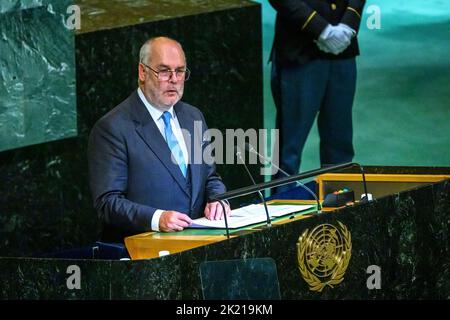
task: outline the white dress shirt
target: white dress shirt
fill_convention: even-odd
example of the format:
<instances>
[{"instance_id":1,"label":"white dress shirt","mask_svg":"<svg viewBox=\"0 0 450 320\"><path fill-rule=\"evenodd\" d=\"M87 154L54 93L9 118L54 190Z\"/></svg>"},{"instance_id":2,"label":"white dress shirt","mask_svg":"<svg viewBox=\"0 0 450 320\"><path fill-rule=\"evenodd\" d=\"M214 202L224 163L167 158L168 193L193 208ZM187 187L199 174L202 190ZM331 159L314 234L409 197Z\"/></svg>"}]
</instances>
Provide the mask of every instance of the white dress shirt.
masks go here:
<instances>
[{"instance_id":1,"label":"white dress shirt","mask_svg":"<svg viewBox=\"0 0 450 320\"><path fill-rule=\"evenodd\" d=\"M185 141L182 134L181 127L178 120L175 112L173 106L168 110L162 109L154 106L149 103L144 94L140 88L138 88L138 95L150 114L152 118L159 130L163 138L165 139L165 126L164 122L162 118L162 114L167 110L171 115L170 123L174 134L180 146L186 165L188 165L188 153ZM151 229L155 231L159 231L159 222L162 212L166 210L163 209L157 209L154 214L152 218L151 225Z\"/></svg>"}]
</instances>

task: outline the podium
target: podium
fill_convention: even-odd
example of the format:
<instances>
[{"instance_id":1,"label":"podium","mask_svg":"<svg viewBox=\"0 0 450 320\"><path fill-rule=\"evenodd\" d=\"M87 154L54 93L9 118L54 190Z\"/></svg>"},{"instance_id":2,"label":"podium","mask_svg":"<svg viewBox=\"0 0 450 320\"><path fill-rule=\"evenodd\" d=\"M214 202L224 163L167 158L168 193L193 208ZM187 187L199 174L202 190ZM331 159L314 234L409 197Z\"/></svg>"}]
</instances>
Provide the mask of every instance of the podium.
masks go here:
<instances>
[{"instance_id":1,"label":"podium","mask_svg":"<svg viewBox=\"0 0 450 320\"><path fill-rule=\"evenodd\" d=\"M134 259L151 259L146 261L168 260L180 263L180 281L187 281L186 290L181 290L183 298L194 299L202 298L204 293L199 276L199 267L206 262L226 263L243 259L270 258L276 262L281 299L374 299L447 298L450 278L445 261L449 261L448 222L450 215L450 170L446 168L426 168L366 167L368 190L376 199L366 204L355 204L338 208L331 208L319 215L312 210L293 219L282 218L275 222L272 228L265 228L260 225L241 229L231 233L231 239L226 240L223 230L188 230L174 234L147 233L130 237L125 240L130 256ZM363 191L357 188L361 183L361 175L354 170L347 170L343 173L321 175L317 179L321 201L325 192L346 187L354 188L356 194ZM343 259L337 271L327 270L327 259ZM171 256L155 260L158 250L173 250ZM302 249L309 241L317 241L312 250ZM283 200L279 203L302 203L302 200ZM317 257L310 262L301 253ZM344 250L351 252L350 256L341 255ZM310 271L315 267L318 272ZM334 235L339 233L341 238Z\"/></svg>"},{"instance_id":2,"label":"podium","mask_svg":"<svg viewBox=\"0 0 450 320\"><path fill-rule=\"evenodd\" d=\"M447 299L450 280L445 261L449 261L448 222L450 215L450 170L446 168L433 168L365 167L368 190L376 198L373 202L332 209L318 216L313 213L302 215L300 219L282 219L271 228L254 227L232 232L230 241L224 238L224 231L214 230L215 236L204 230L189 230L175 234L143 234L127 238L126 242L130 255L142 260L157 254L149 248L168 250L169 241L178 242L177 252L167 257L145 260L150 262L165 260L180 263L180 281L185 284L181 290L182 298L201 300L204 296L204 287L199 275L201 266L206 262L213 262L218 265L245 259L270 258L276 262L281 299ZM319 242L315 252L307 252L317 255L317 269L321 269L322 274L326 273L326 259L333 256L327 252L333 239L332 235L321 238L319 233L330 234L336 230L343 234L343 241L338 245L351 251L351 255L337 273L331 274L323 279L308 270L308 262L300 257L305 238L301 240L302 236ZM360 192L361 176L356 170L348 170L342 173L321 175L317 179L321 200L326 192L345 187L353 188L358 196ZM209 243L187 242L182 248L183 236L187 239L203 239ZM292 203L300 200L282 200ZM314 232L319 234L319 238L314 238ZM145 249L145 241L149 247Z\"/></svg>"},{"instance_id":3,"label":"podium","mask_svg":"<svg viewBox=\"0 0 450 320\"><path fill-rule=\"evenodd\" d=\"M450 260L449 221L450 215L450 168L388 167L365 167L367 174L430 175L439 176L436 182L422 181L412 188L381 196L375 195L375 201L363 204L359 203L326 211L319 215L312 212L290 219L282 219L269 228L254 226L247 230L237 230L229 240L225 239L224 230L215 230L216 234L193 234L195 230L171 234L144 234L130 237L137 241L162 241L159 247L141 245L136 254L129 246L132 261L77 259L0 258L2 298L29 299L208 299L219 284L215 272L230 265L231 270L242 270L238 266L251 268L256 258L273 260L275 268L264 270L255 266L255 277L263 276L266 271L271 280L267 285L266 297L276 298L277 283L280 299L447 299L450 291L450 276L448 266ZM69 290L66 283L71 275L68 268L75 265L81 270L81 290ZM234 285L234 297L243 298L247 292L257 292L255 283L243 278L242 286ZM172 251L170 255L155 258L159 249ZM348 171L343 174L355 175L356 171ZM206 286L205 279L213 281ZM349 181L341 181L345 186ZM237 273L235 279L241 279Z\"/></svg>"}]
</instances>

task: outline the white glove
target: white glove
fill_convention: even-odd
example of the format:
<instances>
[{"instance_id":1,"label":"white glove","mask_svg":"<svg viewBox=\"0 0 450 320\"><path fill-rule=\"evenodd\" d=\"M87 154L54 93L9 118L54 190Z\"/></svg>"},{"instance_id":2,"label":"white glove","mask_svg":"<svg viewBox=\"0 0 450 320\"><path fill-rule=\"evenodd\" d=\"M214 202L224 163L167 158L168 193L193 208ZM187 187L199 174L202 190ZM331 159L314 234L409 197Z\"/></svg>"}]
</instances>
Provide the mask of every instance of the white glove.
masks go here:
<instances>
[{"instance_id":1,"label":"white glove","mask_svg":"<svg viewBox=\"0 0 450 320\"><path fill-rule=\"evenodd\" d=\"M340 27L341 27L345 33L346 33L351 37L349 38L353 38L356 34L356 31L347 25L343 23L341 23L337 26Z\"/></svg>"},{"instance_id":2,"label":"white glove","mask_svg":"<svg viewBox=\"0 0 450 320\"><path fill-rule=\"evenodd\" d=\"M327 53L331 53L337 55L344 51L351 43L351 39L354 34L352 29L344 24L341 24L337 26L328 25L323 31L316 42L319 49Z\"/></svg>"},{"instance_id":3,"label":"white glove","mask_svg":"<svg viewBox=\"0 0 450 320\"><path fill-rule=\"evenodd\" d=\"M320 50L326 53L331 53L331 52L326 45L321 42L315 40L316 45L317 45Z\"/></svg>"}]
</instances>

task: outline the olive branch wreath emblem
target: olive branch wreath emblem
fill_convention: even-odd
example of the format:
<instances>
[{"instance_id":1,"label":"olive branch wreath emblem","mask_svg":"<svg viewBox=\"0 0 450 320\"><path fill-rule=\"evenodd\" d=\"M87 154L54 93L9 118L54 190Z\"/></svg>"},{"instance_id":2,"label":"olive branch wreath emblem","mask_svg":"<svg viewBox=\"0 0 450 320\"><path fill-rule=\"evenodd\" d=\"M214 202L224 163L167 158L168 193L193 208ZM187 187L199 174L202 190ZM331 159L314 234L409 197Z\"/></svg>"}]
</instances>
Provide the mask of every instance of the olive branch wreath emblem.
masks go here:
<instances>
[{"instance_id":1,"label":"olive branch wreath emblem","mask_svg":"<svg viewBox=\"0 0 450 320\"><path fill-rule=\"evenodd\" d=\"M298 265L301 275L310 287L310 290L320 292L327 286L332 288L344 280L344 275L349 263L351 256L351 251L352 247L351 240L351 235L345 225L338 221L338 224L341 230L330 224L323 224L316 227L310 232L307 228L299 238L297 243ZM320 279L316 274L308 268L307 258L307 249L315 248L316 250L319 243L314 237L321 228L323 232L328 231L330 234L335 235L333 239L338 242L337 246L329 243L327 244L335 248L339 246L342 249L338 255L334 254L332 258L334 263L331 275L325 277L324 281ZM320 245L328 245L323 243Z\"/></svg>"}]
</instances>

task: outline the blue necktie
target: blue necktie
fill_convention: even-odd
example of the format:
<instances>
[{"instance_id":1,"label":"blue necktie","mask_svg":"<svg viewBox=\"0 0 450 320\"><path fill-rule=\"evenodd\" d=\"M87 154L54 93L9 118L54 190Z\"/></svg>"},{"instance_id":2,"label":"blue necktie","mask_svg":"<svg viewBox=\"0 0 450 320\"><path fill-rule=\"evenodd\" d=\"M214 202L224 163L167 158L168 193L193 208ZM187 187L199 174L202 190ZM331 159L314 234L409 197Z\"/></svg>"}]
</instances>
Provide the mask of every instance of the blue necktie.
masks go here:
<instances>
[{"instance_id":1,"label":"blue necktie","mask_svg":"<svg viewBox=\"0 0 450 320\"><path fill-rule=\"evenodd\" d=\"M187 168L186 165L181 148L176 137L173 133L172 128L170 123L171 115L169 112L165 111L162 116L165 126L165 135L166 141L171 151L174 158L178 164L179 167L184 177L186 177L186 172Z\"/></svg>"}]
</instances>

